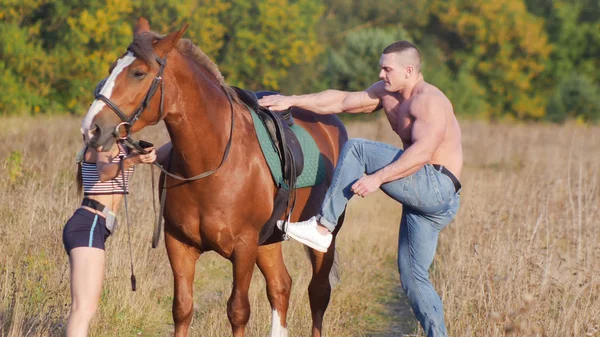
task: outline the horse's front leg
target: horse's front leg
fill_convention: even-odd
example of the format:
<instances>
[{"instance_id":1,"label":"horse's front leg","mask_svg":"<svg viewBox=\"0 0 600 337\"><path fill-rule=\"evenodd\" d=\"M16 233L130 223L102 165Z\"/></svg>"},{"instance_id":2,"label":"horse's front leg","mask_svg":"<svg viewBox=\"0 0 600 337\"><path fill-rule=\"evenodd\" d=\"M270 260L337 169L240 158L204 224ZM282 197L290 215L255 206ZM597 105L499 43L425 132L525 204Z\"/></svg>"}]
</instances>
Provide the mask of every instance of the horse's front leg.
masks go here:
<instances>
[{"instance_id":1,"label":"horse's front leg","mask_svg":"<svg viewBox=\"0 0 600 337\"><path fill-rule=\"evenodd\" d=\"M193 283L195 272L195 264L201 253L195 248L181 242L176 239L166 231L165 234L165 242L167 251L174 277L174 297L172 311L175 327L175 337L187 337L193 310Z\"/></svg>"},{"instance_id":2,"label":"horse's front leg","mask_svg":"<svg viewBox=\"0 0 600 337\"><path fill-rule=\"evenodd\" d=\"M243 337L248 320L250 316L250 306L248 294L254 267L257 257L258 243L258 234L254 232L245 235L241 234L237 236L233 252L230 259L233 266L233 283L232 292L227 304L227 313L232 329L234 337Z\"/></svg>"},{"instance_id":3,"label":"horse's front leg","mask_svg":"<svg viewBox=\"0 0 600 337\"><path fill-rule=\"evenodd\" d=\"M272 324L270 337L288 337L287 322L287 314L292 283L292 280L284 264L281 246L281 242L270 245L259 247L258 252L257 264L265 278L267 286L267 294L272 310Z\"/></svg>"}]
</instances>

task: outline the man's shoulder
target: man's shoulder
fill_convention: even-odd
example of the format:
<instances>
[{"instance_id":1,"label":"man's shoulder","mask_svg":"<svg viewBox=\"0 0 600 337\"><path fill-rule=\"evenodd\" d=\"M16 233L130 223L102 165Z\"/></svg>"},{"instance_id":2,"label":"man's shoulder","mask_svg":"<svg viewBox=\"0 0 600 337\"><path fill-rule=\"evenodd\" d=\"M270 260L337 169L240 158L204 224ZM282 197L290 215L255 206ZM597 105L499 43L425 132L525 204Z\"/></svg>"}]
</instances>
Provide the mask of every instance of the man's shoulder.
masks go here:
<instances>
[{"instance_id":1,"label":"man's shoulder","mask_svg":"<svg viewBox=\"0 0 600 337\"><path fill-rule=\"evenodd\" d=\"M426 82L424 87L412 97L412 101L420 104L425 104L432 103L436 104L443 103L451 103L447 97L440 89L433 85Z\"/></svg>"},{"instance_id":2,"label":"man's shoulder","mask_svg":"<svg viewBox=\"0 0 600 337\"><path fill-rule=\"evenodd\" d=\"M425 114L429 111L438 111L445 108L450 107L451 109L451 104L448 98L438 89L434 86L430 86L432 87L421 91L411 97L410 108L410 113L415 117L421 114Z\"/></svg>"},{"instance_id":3,"label":"man's shoulder","mask_svg":"<svg viewBox=\"0 0 600 337\"><path fill-rule=\"evenodd\" d=\"M447 99L447 98L441 89L430 83L426 82L425 82L423 86L415 96L427 97L433 99L437 97L441 97Z\"/></svg>"},{"instance_id":4,"label":"man's shoulder","mask_svg":"<svg viewBox=\"0 0 600 337\"><path fill-rule=\"evenodd\" d=\"M366 90L369 94L374 96L380 99L384 97L385 96L392 94L391 93L385 89L385 84L383 81L380 81L376 82L367 89Z\"/></svg>"}]
</instances>

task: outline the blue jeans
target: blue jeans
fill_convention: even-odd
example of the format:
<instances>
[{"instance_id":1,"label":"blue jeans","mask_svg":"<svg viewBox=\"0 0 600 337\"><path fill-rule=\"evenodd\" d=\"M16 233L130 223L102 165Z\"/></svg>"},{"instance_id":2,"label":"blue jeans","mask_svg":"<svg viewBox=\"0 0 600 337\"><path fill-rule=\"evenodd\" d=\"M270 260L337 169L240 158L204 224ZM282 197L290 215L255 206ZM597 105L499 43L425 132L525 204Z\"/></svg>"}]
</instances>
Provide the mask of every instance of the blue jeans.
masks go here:
<instances>
[{"instance_id":1,"label":"blue jeans","mask_svg":"<svg viewBox=\"0 0 600 337\"><path fill-rule=\"evenodd\" d=\"M460 203L460 197L450 178L437 170L428 163L423 168L407 177L383 184L381 188L386 194L403 205L403 212L400 225L398 256L398 263L402 285L411 303L412 309L428 337L447 337L441 300L431 284L428 271L433 261L437 245L439 232L454 218ZM402 155L403 150L383 143L362 139L350 139L345 145L337 164L332 183L325 197L320 213L316 218L319 222L333 232L340 216L344 211L347 203L353 195L351 187L364 173L371 174L397 160Z\"/></svg>"}]
</instances>

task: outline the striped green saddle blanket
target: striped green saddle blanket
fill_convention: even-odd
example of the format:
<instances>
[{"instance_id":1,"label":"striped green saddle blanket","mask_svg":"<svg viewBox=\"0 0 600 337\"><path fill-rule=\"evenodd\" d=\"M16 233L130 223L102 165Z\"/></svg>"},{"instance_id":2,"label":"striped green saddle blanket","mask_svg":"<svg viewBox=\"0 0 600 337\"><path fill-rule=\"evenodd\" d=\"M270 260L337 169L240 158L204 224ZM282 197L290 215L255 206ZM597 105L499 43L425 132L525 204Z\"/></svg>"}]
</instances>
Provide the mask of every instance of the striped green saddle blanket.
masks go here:
<instances>
[{"instance_id":1,"label":"striped green saddle blanket","mask_svg":"<svg viewBox=\"0 0 600 337\"><path fill-rule=\"evenodd\" d=\"M325 175L325 163L324 158L311 135L303 128L294 123L290 128L297 137L303 152L304 162L304 166L301 175L297 178L296 187L298 188L314 186L320 184ZM282 165L274 143L270 137L266 127L260 117L251 109L249 109L252 116L256 132L262 151L270 169L274 182L279 186L288 188L287 184L283 181Z\"/></svg>"}]
</instances>

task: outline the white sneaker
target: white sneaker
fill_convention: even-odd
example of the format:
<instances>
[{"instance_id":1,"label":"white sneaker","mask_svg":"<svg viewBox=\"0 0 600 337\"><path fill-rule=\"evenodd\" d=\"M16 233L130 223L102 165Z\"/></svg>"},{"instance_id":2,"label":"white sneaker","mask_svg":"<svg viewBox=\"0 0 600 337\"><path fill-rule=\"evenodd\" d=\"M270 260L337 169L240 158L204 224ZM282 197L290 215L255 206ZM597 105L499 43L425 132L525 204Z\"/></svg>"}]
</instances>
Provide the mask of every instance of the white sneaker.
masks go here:
<instances>
[{"instance_id":1,"label":"white sneaker","mask_svg":"<svg viewBox=\"0 0 600 337\"><path fill-rule=\"evenodd\" d=\"M333 235L330 232L325 235L320 233L317 228L317 220L314 216L307 220L299 222L289 222L287 226L287 234L291 237L300 242L314 249L322 252L326 252L331 243ZM282 219L276 222L278 227L281 231L284 222Z\"/></svg>"}]
</instances>

